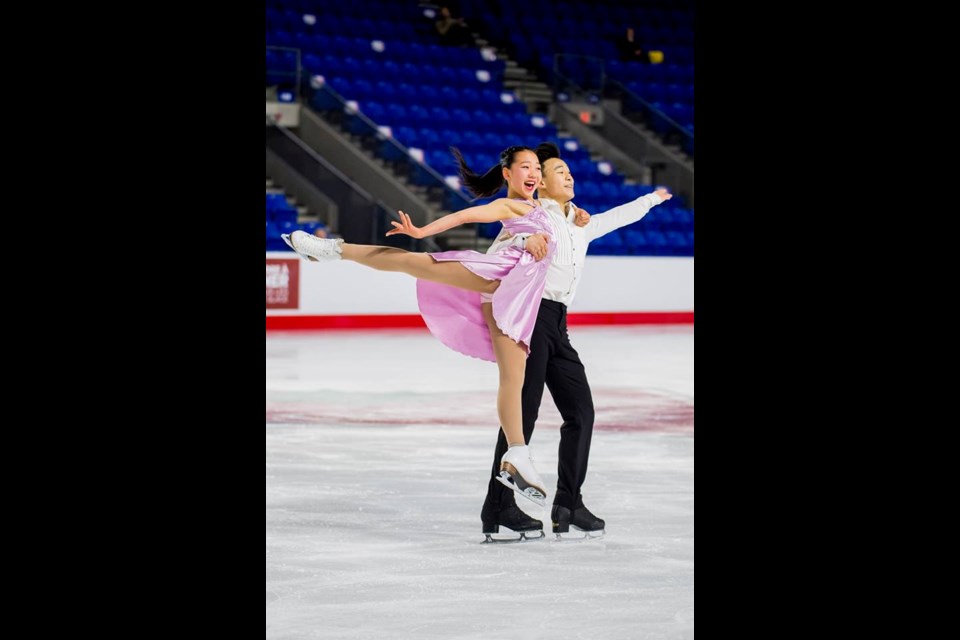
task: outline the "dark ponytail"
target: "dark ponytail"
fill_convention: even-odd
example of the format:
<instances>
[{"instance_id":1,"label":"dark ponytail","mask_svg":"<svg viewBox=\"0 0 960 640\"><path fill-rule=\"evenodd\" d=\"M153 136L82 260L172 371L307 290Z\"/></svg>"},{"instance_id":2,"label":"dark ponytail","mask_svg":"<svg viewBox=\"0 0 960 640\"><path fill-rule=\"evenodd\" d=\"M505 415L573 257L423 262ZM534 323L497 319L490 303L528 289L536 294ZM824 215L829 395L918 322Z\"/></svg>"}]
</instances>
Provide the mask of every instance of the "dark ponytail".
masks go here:
<instances>
[{"instance_id":1,"label":"dark ponytail","mask_svg":"<svg viewBox=\"0 0 960 640\"><path fill-rule=\"evenodd\" d=\"M523 146L512 146L500 153L500 163L491 167L482 175L473 172L466 164L460 151L455 147L449 148L457 161L462 182L475 197L480 198L496 194L503 186L505 181L502 175L502 169L511 166L517 153L524 150L535 151L529 147Z\"/></svg>"},{"instance_id":2,"label":"dark ponytail","mask_svg":"<svg viewBox=\"0 0 960 640\"><path fill-rule=\"evenodd\" d=\"M504 183L500 165L498 164L492 167L484 174L480 175L471 170L467 165L460 151L455 147L451 147L450 150L459 166L459 172L462 182L471 193L478 198L492 195L498 192L502 187Z\"/></svg>"}]
</instances>

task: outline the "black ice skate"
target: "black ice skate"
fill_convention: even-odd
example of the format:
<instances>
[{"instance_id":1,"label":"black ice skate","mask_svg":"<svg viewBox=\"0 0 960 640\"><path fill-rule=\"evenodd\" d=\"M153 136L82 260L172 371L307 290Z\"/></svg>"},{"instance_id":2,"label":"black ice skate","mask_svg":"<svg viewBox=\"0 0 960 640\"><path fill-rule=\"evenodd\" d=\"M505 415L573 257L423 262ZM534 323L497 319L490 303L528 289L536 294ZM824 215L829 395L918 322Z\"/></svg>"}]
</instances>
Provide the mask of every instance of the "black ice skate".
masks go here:
<instances>
[{"instance_id":1,"label":"black ice skate","mask_svg":"<svg viewBox=\"0 0 960 640\"><path fill-rule=\"evenodd\" d=\"M545 535L542 522L529 516L514 504L504 508L492 515L486 514L482 515L483 531L485 538L484 543L505 543L529 541L543 539ZM502 525L520 537L494 538L491 534L498 534Z\"/></svg>"},{"instance_id":2,"label":"black ice skate","mask_svg":"<svg viewBox=\"0 0 960 640\"><path fill-rule=\"evenodd\" d=\"M572 510L559 505L554 505L552 511L552 529L558 540L582 540L597 539L605 536L605 521L595 516L584 506ZM576 531L585 532L583 536L569 534L571 527Z\"/></svg>"}]
</instances>

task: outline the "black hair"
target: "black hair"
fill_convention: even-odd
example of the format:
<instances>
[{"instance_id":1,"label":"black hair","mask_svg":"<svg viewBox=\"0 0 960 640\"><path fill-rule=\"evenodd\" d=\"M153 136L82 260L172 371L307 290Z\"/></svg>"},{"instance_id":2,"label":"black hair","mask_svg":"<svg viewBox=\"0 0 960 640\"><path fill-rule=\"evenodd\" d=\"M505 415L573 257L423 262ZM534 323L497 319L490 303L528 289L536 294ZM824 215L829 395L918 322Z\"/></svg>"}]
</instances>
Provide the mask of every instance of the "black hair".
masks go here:
<instances>
[{"instance_id":1,"label":"black hair","mask_svg":"<svg viewBox=\"0 0 960 640\"><path fill-rule=\"evenodd\" d=\"M546 160L554 158L561 159L561 153L559 148L554 142L541 142L535 150L542 167Z\"/></svg>"},{"instance_id":2,"label":"black hair","mask_svg":"<svg viewBox=\"0 0 960 640\"><path fill-rule=\"evenodd\" d=\"M449 148L459 166L459 171L463 184L478 198L494 195L502 188L505 182L502 175L502 168L508 168L514 163L514 159L517 153L523 151L529 151L537 153L534 149L526 146L511 146L500 153L500 162L489 169L482 175L473 172L466 164L460 151L455 147Z\"/></svg>"}]
</instances>

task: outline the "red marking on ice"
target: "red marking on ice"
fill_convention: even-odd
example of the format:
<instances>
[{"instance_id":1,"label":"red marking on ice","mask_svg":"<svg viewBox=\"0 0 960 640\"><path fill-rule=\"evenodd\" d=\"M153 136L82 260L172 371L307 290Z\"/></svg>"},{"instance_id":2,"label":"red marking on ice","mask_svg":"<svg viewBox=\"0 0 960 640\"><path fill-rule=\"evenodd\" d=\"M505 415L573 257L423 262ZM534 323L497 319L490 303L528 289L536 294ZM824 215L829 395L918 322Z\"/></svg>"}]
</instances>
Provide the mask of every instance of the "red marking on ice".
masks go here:
<instances>
[{"instance_id":1,"label":"red marking on ice","mask_svg":"<svg viewBox=\"0 0 960 640\"><path fill-rule=\"evenodd\" d=\"M334 397L315 403L277 403L267 406L266 422L270 424L330 424L395 426L414 425L489 426L496 424L494 395L460 394L399 399L391 394L388 400L371 393L369 404L358 407L355 396L349 404L338 403ZM694 406L692 401L649 391L600 390L594 392L595 418L594 430L598 431L694 433ZM536 429L559 429L563 421L548 392L545 392Z\"/></svg>"}]
</instances>

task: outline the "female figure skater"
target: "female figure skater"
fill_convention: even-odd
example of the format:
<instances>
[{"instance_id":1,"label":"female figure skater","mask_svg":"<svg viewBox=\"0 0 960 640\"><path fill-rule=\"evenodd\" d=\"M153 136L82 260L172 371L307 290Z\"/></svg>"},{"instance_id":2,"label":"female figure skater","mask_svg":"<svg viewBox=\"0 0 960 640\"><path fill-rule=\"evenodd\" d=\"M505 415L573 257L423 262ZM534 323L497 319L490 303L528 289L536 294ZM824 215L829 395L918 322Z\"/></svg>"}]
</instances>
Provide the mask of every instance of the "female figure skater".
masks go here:
<instances>
[{"instance_id":1,"label":"female figure skater","mask_svg":"<svg viewBox=\"0 0 960 640\"><path fill-rule=\"evenodd\" d=\"M404 234L416 238L427 237L467 223L500 221L511 233L541 235L546 241L545 250L539 242L534 254L513 245L490 254L469 250L417 253L391 247L349 244L340 239L322 239L298 230L283 238L298 254L309 260L350 260L378 270L408 273L416 278L419 309L430 331L444 344L460 353L498 363L499 375L497 410L508 448L501 461L499 481L542 507L546 496L545 485L531 462L522 427L521 395L529 346L545 283L546 272L555 251L554 230L550 219L533 195L542 178L540 162L534 150L525 146L512 146L500 153L500 162L482 175L472 172L457 149L453 149L464 185L478 198L496 194L506 182L507 197L452 213L418 229L406 213L399 212L400 219L386 235Z\"/></svg>"}]
</instances>

